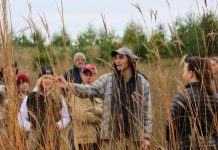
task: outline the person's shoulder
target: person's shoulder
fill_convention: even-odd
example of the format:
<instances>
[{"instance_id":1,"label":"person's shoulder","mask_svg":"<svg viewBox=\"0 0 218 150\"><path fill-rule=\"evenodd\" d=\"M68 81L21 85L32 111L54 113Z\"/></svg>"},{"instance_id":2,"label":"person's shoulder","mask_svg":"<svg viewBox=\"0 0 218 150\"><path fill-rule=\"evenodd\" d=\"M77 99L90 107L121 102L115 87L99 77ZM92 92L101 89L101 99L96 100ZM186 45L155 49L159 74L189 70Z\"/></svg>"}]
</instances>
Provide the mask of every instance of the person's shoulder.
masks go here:
<instances>
[{"instance_id":1,"label":"person's shoulder","mask_svg":"<svg viewBox=\"0 0 218 150\"><path fill-rule=\"evenodd\" d=\"M27 101L34 98L36 96L37 92L35 91L33 91L29 93L27 97Z\"/></svg>"},{"instance_id":2,"label":"person's shoulder","mask_svg":"<svg viewBox=\"0 0 218 150\"><path fill-rule=\"evenodd\" d=\"M186 102L187 104L187 99L182 93L178 92L172 102L172 106L179 105L183 107L185 107Z\"/></svg>"},{"instance_id":3,"label":"person's shoulder","mask_svg":"<svg viewBox=\"0 0 218 150\"><path fill-rule=\"evenodd\" d=\"M106 78L109 78L113 76L113 73L111 72L109 73L103 74L99 77L104 79Z\"/></svg>"},{"instance_id":4,"label":"person's shoulder","mask_svg":"<svg viewBox=\"0 0 218 150\"><path fill-rule=\"evenodd\" d=\"M1 92L4 91L2 92L6 91L6 86L4 84L0 84L0 90Z\"/></svg>"},{"instance_id":5,"label":"person's shoulder","mask_svg":"<svg viewBox=\"0 0 218 150\"><path fill-rule=\"evenodd\" d=\"M149 82L147 76L141 72L139 72L138 70L137 75L141 80L146 80L144 81Z\"/></svg>"},{"instance_id":6,"label":"person's shoulder","mask_svg":"<svg viewBox=\"0 0 218 150\"><path fill-rule=\"evenodd\" d=\"M28 108L31 107L33 107L31 106L37 102L36 100L36 96L37 92L33 91L29 93L27 97L26 104Z\"/></svg>"}]
</instances>

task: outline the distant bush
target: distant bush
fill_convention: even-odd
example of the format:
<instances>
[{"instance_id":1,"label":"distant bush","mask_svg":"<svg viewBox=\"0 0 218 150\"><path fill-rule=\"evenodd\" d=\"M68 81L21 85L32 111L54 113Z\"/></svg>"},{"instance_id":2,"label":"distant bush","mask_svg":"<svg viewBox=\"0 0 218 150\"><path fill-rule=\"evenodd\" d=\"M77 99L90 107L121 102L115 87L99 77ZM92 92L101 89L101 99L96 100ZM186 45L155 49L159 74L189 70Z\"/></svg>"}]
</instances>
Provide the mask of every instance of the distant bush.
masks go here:
<instances>
[{"instance_id":1,"label":"distant bush","mask_svg":"<svg viewBox=\"0 0 218 150\"><path fill-rule=\"evenodd\" d=\"M66 44L67 47L72 47L72 44L70 36L66 31L61 31L60 33L56 33L54 34L52 39L51 42L52 46L59 47L64 47L64 45ZM63 43L65 42L65 44Z\"/></svg>"},{"instance_id":2,"label":"distant bush","mask_svg":"<svg viewBox=\"0 0 218 150\"><path fill-rule=\"evenodd\" d=\"M90 47L94 47L96 45L97 37L97 33L95 28L91 25L89 25L87 29L87 30L80 34L79 35L73 46L72 51L72 55L71 53L72 58L74 57L75 53L80 52L84 53L87 56L87 53ZM89 57L87 57L87 61L89 60Z\"/></svg>"},{"instance_id":3,"label":"distant bush","mask_svg":"<svg viewBox=\"0 0 218 150\"><path fill-rule=\"evenodd\" d=\"M24 34L21 35L23 36L19 36L15 37L14 42L13 42L15 46L24 47L33 47L34 46L32 41Z\"/></svg>"},{"instance_id":4,"label":"distant bush","mask_svg":"<svg viewBox=\"0 0 218 150\"><path fill-rule=\"evenodd\" d=\"M152 47L152 49L156 47L160 56L160 57L165 58L169 58L173 57L173 53L170 48L168 44L168 42L166 38L166 32L163 25L159 24L161 25L158 25L157 29L155 29L150 38L150 43L151 41L150 47Z\"/></svg>"},{"instance_id":5,"label":"distant bush","mask_svg":"<svg viewBox=\"0 0 218 150\"><path fill-rule=\"evenodd\" d=\"M97 45L99 46L100 52L100 56L99 56L100 58L108 61L111 51L116 49L116 46L119 42L120 44L120 39L118 35L115 35L117 34L113 31L109 31L107 34L102 30L101 29L98 36Z\"/></svg>"},{"instance_id":6,"label":"distant bush","mask_svg":"<svg viewBox=\"0 0 218 150\"><path fill-rule=\"evenodd\" d=\"M33 69L36 69L39 64L39 66L42 65L55 65L57 62L57 56L54 55L53 50L48 47L43 51L35 51L32 56L33 60L32 65L33 65Z\"/></svg>"},{"instance_id":7,"label":"distant bush","mask_svg":"<svg viewBox=\"0 0 218 150\"><path fill-rule=\"evenodd\" d=\"M217 34L218 28L218 20L216 15L211 13L207 13L200 17L196 17L195 15L191 14L189 14L186 18L182 19L181 18L176 20L175 25L175 29L172 34L170 43L171 49L175 49L175 52L179 52L180 56L187 53L194 56L218 55L217 47L218 49L218 42L217 38L218 38Z\"/></svg>"},{"instance_id":8,"label":"distant bush","mask_svg":"<svg viewBox=\"0 0 218 150\"><path fill-rule=\"evenodd\" d=\"M122 43L133 50L137 55L143 59L145 59L147 53L147 49L144 46L144 44L147 44L148 42L147 38L143 29L141 25L135 22L131 21L127 26L125 30L124 29L124 34L122 39Z\"/></svg>"}]
</instances>

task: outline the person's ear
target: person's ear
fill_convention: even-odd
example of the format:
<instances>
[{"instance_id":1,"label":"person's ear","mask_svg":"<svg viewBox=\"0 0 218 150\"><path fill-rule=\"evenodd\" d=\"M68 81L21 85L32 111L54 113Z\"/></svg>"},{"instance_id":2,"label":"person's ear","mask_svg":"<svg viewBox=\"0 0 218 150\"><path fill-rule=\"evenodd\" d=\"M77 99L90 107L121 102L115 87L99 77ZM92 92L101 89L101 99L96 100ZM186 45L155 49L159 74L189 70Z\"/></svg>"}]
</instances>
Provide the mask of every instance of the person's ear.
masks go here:
<instances>
[{"instance_id":1,"label":"person's ear","mask_svg":"<svg viewBox=\"0 0 218 150\"><path fill-rule=\"evenodd\" d=\"M193 78L195 75L193 71L189 71L190 78Z\"/></svg>"}]
</instances>

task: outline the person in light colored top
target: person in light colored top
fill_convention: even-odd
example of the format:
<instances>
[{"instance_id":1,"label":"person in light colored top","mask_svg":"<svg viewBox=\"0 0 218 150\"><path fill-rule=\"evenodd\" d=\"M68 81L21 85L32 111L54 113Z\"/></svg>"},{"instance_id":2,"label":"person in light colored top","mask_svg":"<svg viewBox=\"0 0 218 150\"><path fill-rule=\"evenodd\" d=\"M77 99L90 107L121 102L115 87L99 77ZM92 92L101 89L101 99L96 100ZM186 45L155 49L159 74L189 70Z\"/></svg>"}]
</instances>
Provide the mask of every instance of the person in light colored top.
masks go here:
<instances>
[{"instance_id":1,"label":"person in light colored top","mask_svg":"<svg viewBox=\"0 0 218 150\"><path fill-rule=\"evenodd\" d=\"M54 148L59 149L60 144L59 141L59 137L60 129L64 128L69 124L70 120L68 109L66 103L64 99L60 93L60 89L55 87L54 79L53 75L48 73L40 77L36 84L37 90L30 93L25 99L22 104L20 111L18 115L18 121L21 128L28 132L27 148L32 149L38 149L41 147L50 149Z\"/></svg>"}]
</instances>

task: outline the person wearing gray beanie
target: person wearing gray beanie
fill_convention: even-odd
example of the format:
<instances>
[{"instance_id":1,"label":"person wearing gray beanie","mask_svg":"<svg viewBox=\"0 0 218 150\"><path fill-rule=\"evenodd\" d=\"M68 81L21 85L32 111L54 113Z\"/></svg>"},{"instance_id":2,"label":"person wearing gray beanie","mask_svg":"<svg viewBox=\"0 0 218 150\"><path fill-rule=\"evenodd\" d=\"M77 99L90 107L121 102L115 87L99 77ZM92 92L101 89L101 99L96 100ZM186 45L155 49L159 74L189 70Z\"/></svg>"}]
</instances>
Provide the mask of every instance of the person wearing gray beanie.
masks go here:
<instances>
[{"instance_id":1,"label":"person wearing gray beanie","mask_svg":"<svg viewBox=\"0 0 218 150\"><path fill-rule=\"evenodd\" d=\"M86 63L86 58L84 54L81 52L77 52L74 56L74 64L75 62L75 65L77 60L82 58Z\"/></svg>"},{"instance_id":2,"label":"person wearing gray beanie","mask_svg":"<svg viewBox=\"0 0 218 150\"><path fill-rule=\"evenodd\" d=\"M65 80L75 83L77 83L81 84L82 82L82 77L81 79L82 73L82 69L84 66L86 62L86 58L84 54L81 52L77 52L74 56L74 67L68 71L66 72L65 72L64 76Z\"/></svg>"}]
</instances>

